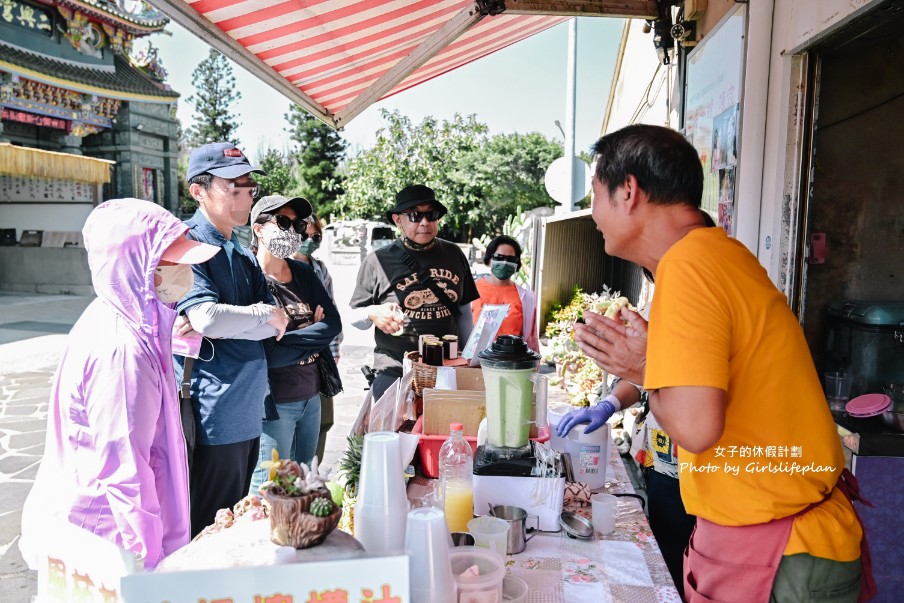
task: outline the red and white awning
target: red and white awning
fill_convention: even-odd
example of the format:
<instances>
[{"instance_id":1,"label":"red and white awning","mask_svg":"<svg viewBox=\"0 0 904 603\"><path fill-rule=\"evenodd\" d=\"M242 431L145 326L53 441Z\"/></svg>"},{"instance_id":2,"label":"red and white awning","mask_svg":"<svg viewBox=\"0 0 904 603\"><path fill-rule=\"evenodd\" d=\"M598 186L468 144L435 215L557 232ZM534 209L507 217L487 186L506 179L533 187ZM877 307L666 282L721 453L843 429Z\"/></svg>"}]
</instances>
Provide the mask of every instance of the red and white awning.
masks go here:
<instances>
[{"instance_id":1,"label":"red and white awning","mask_svg":"<svg viewBox=\"0 0 904 603\"><path fill-rule=\"evenodd\" d=\"M556 25L575 14L605 14L615 16L655 16L656 0L566 0L328 0L152 0L153 5L333 127L342 127L372 103L454 69ZM567 5L560 11L554 10L556 5Z\"/></svg>"}]
</instances>

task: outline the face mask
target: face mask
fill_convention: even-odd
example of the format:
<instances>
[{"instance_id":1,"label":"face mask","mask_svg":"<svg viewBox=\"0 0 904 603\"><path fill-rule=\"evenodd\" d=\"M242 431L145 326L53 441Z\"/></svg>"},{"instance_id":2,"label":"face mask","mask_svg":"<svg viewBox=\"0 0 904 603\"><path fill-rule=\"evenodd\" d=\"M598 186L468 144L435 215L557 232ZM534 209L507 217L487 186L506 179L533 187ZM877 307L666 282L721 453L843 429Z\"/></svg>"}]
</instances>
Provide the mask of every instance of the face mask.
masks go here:
<instances>
[{"instance_id":1,"label":"face mask","mask_svg":"<svg viewBox=\"0 0 904 603\"><path fill-rule=\"evenodd\" d=\"M161 302L168 303L173 303L177 302L186 294L191 290L193 283L193 273L190 265L180 264L174 265L158 266L155 272L155 276L159 278L160 283L155 285L156 295Z\"/></svg>"},{"instance_id":2,"label":"face mask","mask_svg":"<svg viewBox=\"0 0 904 603\"><path fill-rule=\"evenodd\" d=\"M310 256L320 247L320 243L316 242L310 238L303 242L302 242L298 250L301 254L306 256Z\"/></svg>"},{"instance_id":3,"label":"face mask","mask_svg":"<svg viewBox=\"0 0 904 603\"><path fill-rule=\"evenodd\" d=\"M503 261L491 261L490 268L492 274L501 280L508 280L517 270L517 264Z\"/></svg>"},{"instance_id":4,"label":"face mask","mask_svg":"<svg viewBox=\"0 0 904 603\"><path fill-rule=\"evenodd\" d=\"M297 233L292 229L286 231L280 230L275 224L268 224L262 231L261 243L271 254L279 258L284 259L291 257L298 249L302 242L301 235Z\"/></svg>"}]
</instances>

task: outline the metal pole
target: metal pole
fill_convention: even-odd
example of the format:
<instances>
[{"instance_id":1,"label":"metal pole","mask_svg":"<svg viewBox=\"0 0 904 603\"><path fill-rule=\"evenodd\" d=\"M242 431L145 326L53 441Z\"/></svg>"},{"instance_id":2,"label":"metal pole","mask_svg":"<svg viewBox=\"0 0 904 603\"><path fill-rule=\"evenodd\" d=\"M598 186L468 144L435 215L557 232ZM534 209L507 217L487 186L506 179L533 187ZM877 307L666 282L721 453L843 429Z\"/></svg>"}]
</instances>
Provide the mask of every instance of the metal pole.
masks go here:
<instances>
[{"instance_id":1,"label":"metal pole","mask_svg":"<svg viewBox=\"0 0 904 603\"><path fill-rule=\"evenodd\" d=\"M569 21L566 81L566 105L564 131L564 155L566 159L567 172L572 177L568 180L567 195L568 201L557 208L557 213L564 214L572 212L574 208L573 198L575 189L580 186L575 177L575 126L576 104L576 78L577 56L577 18L573 18Z\"/></svg>"}]
</instances>

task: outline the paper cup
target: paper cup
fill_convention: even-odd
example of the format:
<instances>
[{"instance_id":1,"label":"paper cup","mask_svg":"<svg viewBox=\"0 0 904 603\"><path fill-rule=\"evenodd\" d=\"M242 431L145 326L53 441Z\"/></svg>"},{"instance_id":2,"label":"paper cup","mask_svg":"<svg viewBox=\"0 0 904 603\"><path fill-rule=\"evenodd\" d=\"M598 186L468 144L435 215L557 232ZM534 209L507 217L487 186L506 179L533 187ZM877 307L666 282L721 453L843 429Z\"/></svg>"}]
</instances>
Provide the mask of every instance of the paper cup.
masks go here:
<instances>
[{"instance_id":1,"label":"paper cup","mask_svg":"<svg viewBox=\"0 0 904 603\"><path fill-rule=\"evenodd\" d=\"M594 530L601 533L606 534L610 533L614 531L618 512L618 500L615 496L604 493L601 493L591 496L592 514L592 522Z\"/></svg>"},{"instance_id":2,"label":"paper cup","mask_svg":"<svg viewBox=\"0 0 904 603\"><path fill-rule=\"evenodd\" d=\"M405 548L410 560L410 591L412 603L455 603L456 597L455 582L451 571L449 537L443 512L438 509L426 507L411 510L407 516L407 523Z\"/></svg>"}]
</instances>

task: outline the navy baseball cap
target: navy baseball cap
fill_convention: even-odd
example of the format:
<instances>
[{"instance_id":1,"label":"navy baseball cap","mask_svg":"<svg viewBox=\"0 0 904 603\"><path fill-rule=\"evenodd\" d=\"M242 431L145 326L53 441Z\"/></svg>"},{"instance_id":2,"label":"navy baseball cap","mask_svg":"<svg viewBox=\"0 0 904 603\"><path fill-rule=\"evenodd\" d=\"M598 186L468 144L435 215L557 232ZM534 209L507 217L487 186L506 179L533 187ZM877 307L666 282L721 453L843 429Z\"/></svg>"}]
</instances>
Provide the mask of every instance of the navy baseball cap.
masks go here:
<instances>
[{"instance_id":1,"label":"navy baseball cap","mask_svg":"<svg viewBox=\"0 0 904 603\"><path fill-rule=\"evenodd\" d=\"M190 181L193 177L206 173L226 179L234 179L252 172L266 176L266 172L251 165L243 153L234 144L227 142L217 142L204 145L193 150L190 155L186 178Z\"/></svg>"}]
</instances>

